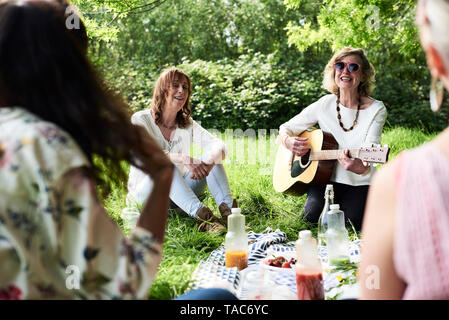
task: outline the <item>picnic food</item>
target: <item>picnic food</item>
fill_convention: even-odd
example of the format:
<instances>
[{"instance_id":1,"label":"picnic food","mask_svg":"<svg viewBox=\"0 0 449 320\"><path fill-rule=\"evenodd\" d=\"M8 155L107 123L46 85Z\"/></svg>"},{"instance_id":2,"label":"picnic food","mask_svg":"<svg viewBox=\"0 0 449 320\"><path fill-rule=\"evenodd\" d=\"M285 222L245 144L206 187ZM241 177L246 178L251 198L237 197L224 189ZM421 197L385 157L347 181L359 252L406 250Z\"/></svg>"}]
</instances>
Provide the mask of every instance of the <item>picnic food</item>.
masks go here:
<instances>
[{"instance_id":1,"label":"picnic food","mask_svg":"<svg viewBox=\"0 0 449 320\"><path fill-rule=\"evenodd\" d=\"M248 237L245 231L245 216L241 214L241 208L231 208L231 215L228 216L228 231L225 238L225 266L229 268L236 267L240 270L245 269L248 265L247 259L248 255L247 253L248 247Z\"/></svg>"},{"instance_id":2,"label":"picnic food","mask_svg":"<svg viewBox=\"0 0 449 320\"><path fill-rule=\"evenodd\" d=\"M324 300L324 290L322 280L321 264L318 255L316 240L313 238L310 230L304 230L299 233L299 238L296 244L296 249L298 261L295 268L298 300Z\"/></svg>"},{"instance_id":3,"label":"picnic food","mask_svg":"<svg viewBox=\"0 0 449 320\"><path fill-rule=\"evenodd\" d=\"M291 268L293 263L294 265L296 261L296 259L292 258L289 260L288 260L281 256L273 258L272 258L265 260L265 264L266 264L273 267L286 268Z\"/></svg>"}]
</instances>

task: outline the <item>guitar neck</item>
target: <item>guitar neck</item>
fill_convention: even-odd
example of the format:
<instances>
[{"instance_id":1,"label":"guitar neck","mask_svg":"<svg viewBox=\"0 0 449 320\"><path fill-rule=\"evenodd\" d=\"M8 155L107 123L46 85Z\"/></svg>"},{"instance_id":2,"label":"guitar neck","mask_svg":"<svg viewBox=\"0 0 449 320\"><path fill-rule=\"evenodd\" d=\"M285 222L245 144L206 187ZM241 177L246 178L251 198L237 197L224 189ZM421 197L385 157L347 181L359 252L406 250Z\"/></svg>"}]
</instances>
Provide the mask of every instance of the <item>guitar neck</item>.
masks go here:
<instances>
[{"instance_id":1,"label":"guitar neck","mask_svg":"<svg viewBox=\"0 0 449 320\"><path fill-rule=\"evenodd\" d=\"M317 150L311 151L309 158L309 160L335 160L342 156L344 151L343 149L339 150ZM357 158L359 154L359 149L350 149L350 157L353 158Z\"/></svg>"}]
</instances>

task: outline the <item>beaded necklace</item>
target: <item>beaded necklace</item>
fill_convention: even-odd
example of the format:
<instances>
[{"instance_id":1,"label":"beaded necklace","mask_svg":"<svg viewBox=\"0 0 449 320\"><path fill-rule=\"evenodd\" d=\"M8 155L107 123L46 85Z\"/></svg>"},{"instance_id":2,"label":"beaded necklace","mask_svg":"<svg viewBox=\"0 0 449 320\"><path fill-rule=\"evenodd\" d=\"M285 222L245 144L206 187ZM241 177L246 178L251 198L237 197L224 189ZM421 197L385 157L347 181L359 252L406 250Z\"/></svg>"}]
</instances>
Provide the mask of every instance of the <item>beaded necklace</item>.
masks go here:
<instances>
[{"instance_id":1,"label":"beaded necklace","mask_svg":"<svg viewBox=\"0 0 449 320\"><path fill-rule=\"evenodd\" d=\"M349 129L345 128L341 120L340 107L340 98L338 95L336 102L337 117L339 122L340 127L346 132L353 130L354 127L356 126L359 114L360 108L360 100L358 105L356 114L355 119L352 125Z\"/></svg>"}]
</instances>

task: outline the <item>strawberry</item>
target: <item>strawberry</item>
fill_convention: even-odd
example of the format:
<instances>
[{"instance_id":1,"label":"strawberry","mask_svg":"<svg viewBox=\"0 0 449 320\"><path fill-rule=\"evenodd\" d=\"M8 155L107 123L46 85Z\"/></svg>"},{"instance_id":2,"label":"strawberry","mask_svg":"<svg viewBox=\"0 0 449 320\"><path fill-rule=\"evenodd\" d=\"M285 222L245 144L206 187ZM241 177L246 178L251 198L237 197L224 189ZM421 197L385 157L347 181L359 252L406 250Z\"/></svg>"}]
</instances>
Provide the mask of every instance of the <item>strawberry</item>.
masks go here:
<instances>
[{"instance_id":1,"label":"strawberry","mask_svg":"<svg viewBox=\"0 0 449 320\"><path fill-rule=\"evenodd\" d=\"M281 267L282 265L282 264L279 260L275 260L277 261L274 261L272 266L277 267Z\"/></svg>"},{"instance_id":2,"label":"strawberry","mask_svg":"<svg viewBox=\"0 0 449 320\"><path fill-rule=\"evenodd\" d=\"M265 263L269 265L270 266L282 268L291 268L291 264L296 262L296 259L292 258L289 260L288 260L282 256L278 256L278 257L267 259Z\"/></svg>"},{"instance_id":3,"label":"strawberry","mask_svg":"<svg viewBox=\"0 0 449 320\"><path fill-rule=\"evenodd\" d=\"M287 260L283 257L281 256L280 256L276 258L276 260L281 262L282 263Z\"/></svg>"}]
</instances>

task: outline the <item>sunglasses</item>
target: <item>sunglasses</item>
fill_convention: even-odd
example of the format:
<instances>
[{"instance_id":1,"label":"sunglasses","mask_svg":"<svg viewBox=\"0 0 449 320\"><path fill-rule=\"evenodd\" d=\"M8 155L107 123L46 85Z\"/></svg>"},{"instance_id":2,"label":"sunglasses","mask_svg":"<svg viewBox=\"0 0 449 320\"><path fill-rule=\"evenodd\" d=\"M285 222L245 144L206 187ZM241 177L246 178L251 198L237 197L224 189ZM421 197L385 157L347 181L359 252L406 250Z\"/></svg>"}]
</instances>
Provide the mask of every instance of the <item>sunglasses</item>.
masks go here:
<instances>
[{"instance_id":1,"label":"sunglasses","mask_svg":"<svg viewBox=\"0 0 449 320\"><path fill-rule=\"evenodd\" d=\"M350 73L358 71L360 68L360 66L356 63L349 63L349 64L345 62L336 62L334 65L335 69L338 70L343 70L346 66L348 70Z\"/></svg>"}]
</instances>

